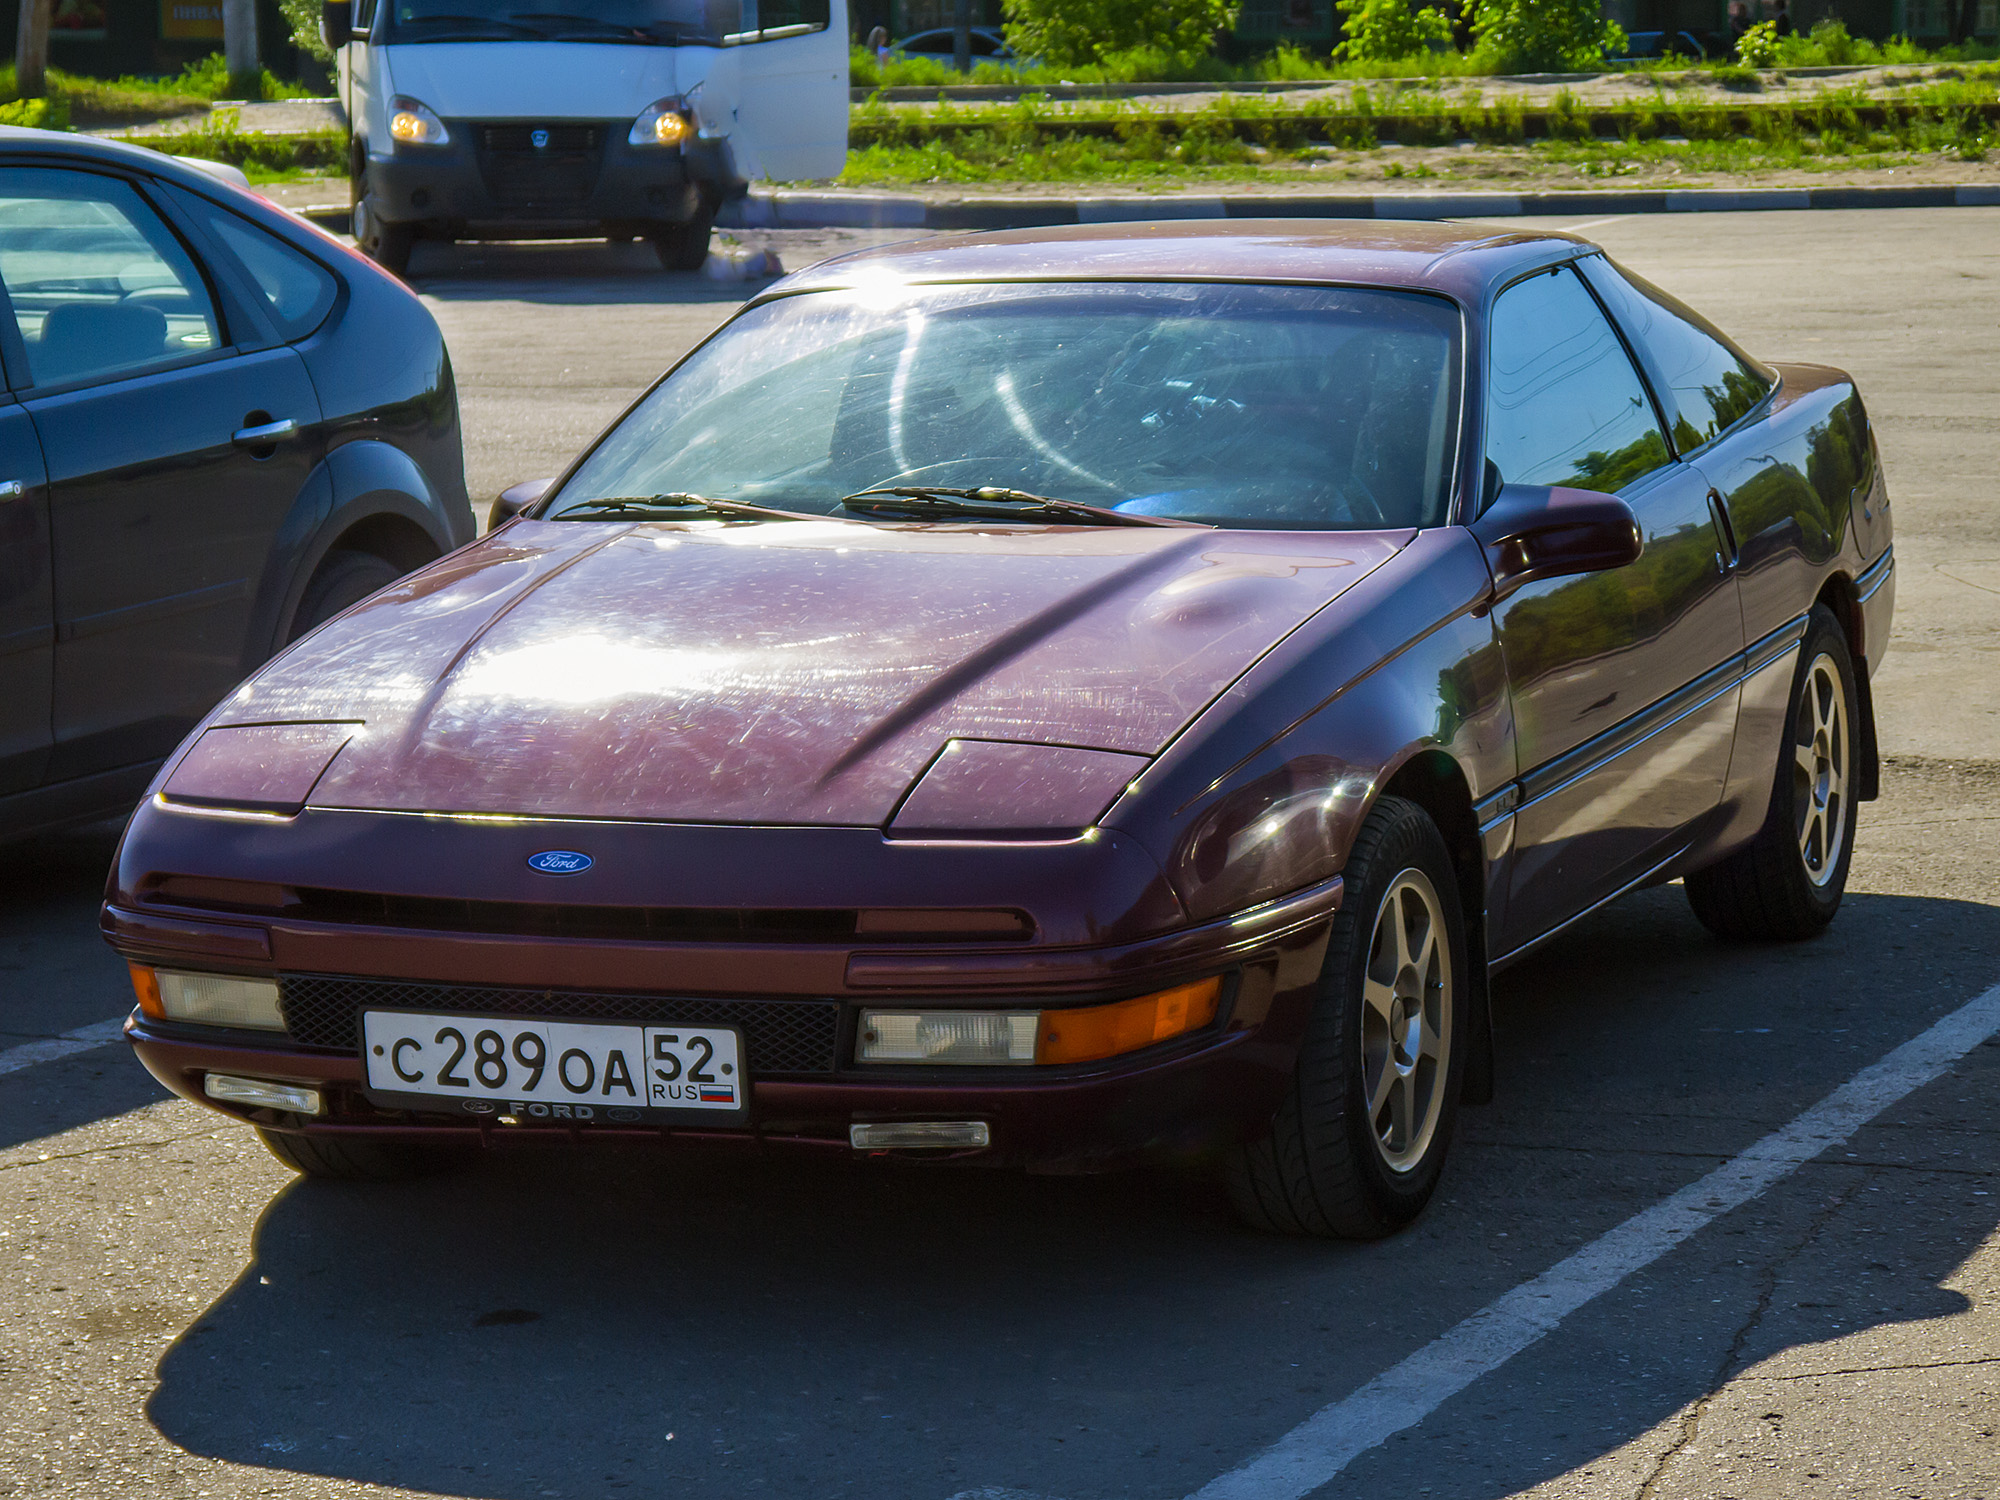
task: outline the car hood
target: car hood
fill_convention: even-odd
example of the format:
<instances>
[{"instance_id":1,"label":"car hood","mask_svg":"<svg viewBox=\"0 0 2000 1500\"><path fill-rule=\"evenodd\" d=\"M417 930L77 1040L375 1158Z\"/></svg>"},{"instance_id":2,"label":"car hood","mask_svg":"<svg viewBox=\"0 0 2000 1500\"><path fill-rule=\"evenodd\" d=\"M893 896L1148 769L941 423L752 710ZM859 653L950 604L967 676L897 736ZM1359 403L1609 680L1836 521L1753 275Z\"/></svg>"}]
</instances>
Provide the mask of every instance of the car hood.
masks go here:
<instances>
[{"instance_id":1,"label":"car hood","mask_svg":"<svg viewBox=\"0 0 2000 1500\"><path fill-rule=\"evenodd\" d=\"M359 726L310 795L312 806L789 825L880 825L949 741L1002 741L1153 755L1273 644L1408 542L1410 534L1244 533L1175 528L1030 528L797 522L618 525L521 521L403 581L318 631L245 684L211 720L216 724L347 722Z\"/></svg>"}]
</instances>

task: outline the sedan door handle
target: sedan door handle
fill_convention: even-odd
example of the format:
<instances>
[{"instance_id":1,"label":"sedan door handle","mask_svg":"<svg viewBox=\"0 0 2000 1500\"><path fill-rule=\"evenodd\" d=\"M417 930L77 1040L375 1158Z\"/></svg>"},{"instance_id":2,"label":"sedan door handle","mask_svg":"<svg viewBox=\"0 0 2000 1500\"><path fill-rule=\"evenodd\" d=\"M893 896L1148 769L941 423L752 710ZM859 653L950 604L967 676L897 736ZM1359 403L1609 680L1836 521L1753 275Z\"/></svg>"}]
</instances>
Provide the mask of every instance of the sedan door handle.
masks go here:
<instances>
[{"instance_id":1,"label":"sedan door handle","mask_svg":"<svg viewBox=\"0 0 2000 1500\"><path fill-rule=\"evenodd\" d=\"M292 419L282 419L239 429L232 436L232 442L236 445L249 448L268 447L298 434L298 423Z\"/></svg>"}]
</instances>

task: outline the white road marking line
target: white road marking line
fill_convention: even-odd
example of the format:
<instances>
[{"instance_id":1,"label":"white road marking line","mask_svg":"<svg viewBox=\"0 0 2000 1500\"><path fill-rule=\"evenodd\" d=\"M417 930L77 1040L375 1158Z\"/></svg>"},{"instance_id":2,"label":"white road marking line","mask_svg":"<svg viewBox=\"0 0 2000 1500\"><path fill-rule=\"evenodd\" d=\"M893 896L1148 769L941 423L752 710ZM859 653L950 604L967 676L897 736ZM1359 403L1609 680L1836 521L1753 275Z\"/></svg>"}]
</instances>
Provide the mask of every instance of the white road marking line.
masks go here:
<instances>
[{"instance_id":1,"label":"white road marking line","mask_svg":"<svg viewBox=\"0 0 2000 1500\"><path fill-rule=\"evenodd\" d=\"M1614 215L1595 219L1576 224L1561 227L1561 231L1573 233L1617 222L1631 215Z\"/></svg>"},{"instance_id":2,"label":"white road marking line","mask_svg":"<svg viewBox=\"0 0 2000 1500\"><path fill-rule=\"evenodd\" d=\"M1331 1480L1358 1456L1433 1413L1445 1401L1538 1341L1568 1315L1663 1256L1717 1218L1749 1201L1799 1167L1846 1140L1887 1108L1944 1074L1952 1064L2000 1030L2000 985L1996 985L1850 1079L1804 1113L1696 1182L1619 1225L1533 1280L1507 1293L1349 1396L1320 1410L1257 1457L1203 1487L1191 1500L1298 1500Z\"/></svg>"},{"instance_id":3,"label":"white road marking line","mask_svg":"<svg viewBox=\"0 0 2000 1500\"><path fill-rule=\"evenodd\" d=\"M0 1076L106 1045L122 1038L125 1016L81 1027L54 1038L22 1044L0 1052Z\"/></svg>"}]
</instances>

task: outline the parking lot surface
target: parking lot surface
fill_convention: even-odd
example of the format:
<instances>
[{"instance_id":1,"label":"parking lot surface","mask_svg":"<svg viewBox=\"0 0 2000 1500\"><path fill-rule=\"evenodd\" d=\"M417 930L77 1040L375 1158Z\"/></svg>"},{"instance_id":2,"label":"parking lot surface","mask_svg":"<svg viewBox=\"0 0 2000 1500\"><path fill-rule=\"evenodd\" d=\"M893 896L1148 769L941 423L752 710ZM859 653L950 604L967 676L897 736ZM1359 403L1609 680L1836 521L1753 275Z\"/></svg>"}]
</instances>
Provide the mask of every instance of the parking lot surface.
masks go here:
<instances>
[{"instance_id":1,"label":"parking lot surface","mask_svg":"<svg viewBox=\"0 0 2000 1500\"><path fill-rule=\"evenodd\" d=\"M1988 1497L2000 1494L2000 1058L1983 1018L2000 1014L2000 447L1991 352L2000 333L2000 210L1627 217L1582 230L1771 359L1823 360L1854 371L1879 428L1898 522L1898 636L1875 687L1887 760L1882 801L1863 807L1849 900L1826 937L1800 946L1727 945L1705 935L1674 886L1641 893L1595 916L1497 981L1498 1099L1468 1113L1438 1201L1412 1231L1372 1246L1289 1242L1244 1234L1211 1183L1167 1172L1084 1180L755 1155L498 1152L466 1177L383 1189L296 1183L242 1129L172 1101L118 1047L50 1042L123 1011L123 968L95 937L95 908L116 830L96 828L8 850L0 893L0 1495L902 1496L994 1500L1279 1496ZM474 498L552 471L740 300L743 286L659 274L635 246L423 247L411 273L446 327L461 389ZM1601 1264L1605 1236L1714 1173L1940 1022L1957 1040L1915 1084L1853 1114L1843 1135L1745 1200L1696 1201L1693 1230L1615 1272L1553 1328L1456 1387L1425 1351L1472 1348L1455 1329L1562 1264ZM887 234L745 234L795 264ZM1388 1403L1417 1418L1338 1465L1326 1456Z\"/></svg>"}]
</instances>

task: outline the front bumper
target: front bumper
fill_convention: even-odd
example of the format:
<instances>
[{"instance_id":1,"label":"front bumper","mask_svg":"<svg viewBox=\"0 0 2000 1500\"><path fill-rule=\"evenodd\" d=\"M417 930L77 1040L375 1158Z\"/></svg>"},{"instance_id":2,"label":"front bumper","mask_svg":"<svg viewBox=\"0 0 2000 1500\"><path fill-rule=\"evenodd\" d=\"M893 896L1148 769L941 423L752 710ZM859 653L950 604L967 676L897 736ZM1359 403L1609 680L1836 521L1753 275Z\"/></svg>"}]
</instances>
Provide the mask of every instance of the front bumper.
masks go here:
<instances>
[{"instance_id":1,"label":"front bumper","mask_svg":"<svg viewBox=\"0 0 2000 1500\"><path fill-rule=\"evenodd\" d=\"M143 1064L179 1095L264 1128L305 1134L464 1142L732 1142L848 1151L850 1125L878 1121L979 1120L989 1124L992 1144L980 1157L1040 1171L1083 1172L1194 1155L1250 1137L1273 1115L1288 1084L1313 1001L1340 884L1337 880L1235 918L1117 947L1063 950L858 952L842 954L845 982L808 995L716 995L688 1004L840 1007L838 1050L816 1071L770 1072L759 1062L757 1032L750 1033L751 1102L747 1122L732 1127L567 1122L412 1112L379 1107L367 1097L359 1049L304 1045L297 1037L179 1025L135 1014L126 1032ZM1231 976L1223 1012L1205 1030L1097 1064L996 1069L854 1065L852 1020L864 1004L993 1007L1011 993L1036 1006L1099 1003L1217 972ZM126 957L163 966L272 971L248 938L228 957L204 934L205 920L112 908L106 910L107 934ZM322 1091L328 1112L317 1119L219 1104L203 1093L210 1072L307 1085ZM451 950L495 942L430 933L396 935L410 943L376 980L455 971ZM519 957L527 946L544 950L536 967L565 965L559 948L616 946L505 940ZM476 1015L478 990L463 990L458 1005ZM277 951L303 951L292 933L278 935ZM559 990L548 995L553 1014L569 1008Z\"/></svg>"},{"instance_id":2,"label":"front bumper","mask_svg":"<svg viewBox=\"0 0 2000 1500\"><path fill-rule=\"evenodd\" d=\"M735 177L725 143L696 141L678 149L632 147L626 139L631 121L573 122L542 131L551 144L539 150L531 145L534 128L507 122L447 121L450 139L445 146L405 148L367 158L365 186L373 212L380 221L442 224L462 236L488 226L555 234L578 228L628 227L638 233L650 225L687 223L747 190Z\"/></svg>"}]
</instances>

